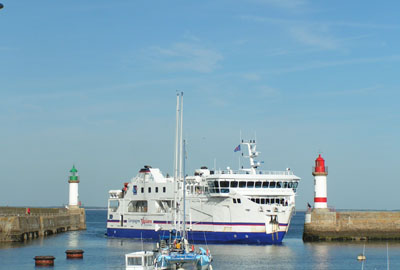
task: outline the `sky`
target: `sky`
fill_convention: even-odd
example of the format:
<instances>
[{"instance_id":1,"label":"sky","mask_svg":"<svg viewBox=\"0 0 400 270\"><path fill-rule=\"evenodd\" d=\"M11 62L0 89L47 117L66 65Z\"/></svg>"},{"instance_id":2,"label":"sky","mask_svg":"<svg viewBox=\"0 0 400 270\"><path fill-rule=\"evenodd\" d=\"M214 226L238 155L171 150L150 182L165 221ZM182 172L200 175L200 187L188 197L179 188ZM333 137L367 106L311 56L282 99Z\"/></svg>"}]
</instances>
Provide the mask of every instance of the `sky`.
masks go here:
<instances>
[{"instance_id":1,"label":"sky","mask_svg":"<svg viewBox=\"0 0 400 270\"><path fill-rule=\"evenodd\" d=\"M312 203L314 192L312 167L320 152L328 165L328 206L337 209L399 209L400 179L398 175L400 144L399 76L400 60L400 1L309 1L305 0L137 1L126 0L104 1L1 0L5 7L0 10L0 205L19 206L59 206L68 203L68 175L74 163L80 174L79 195L84 206L107 206L108 190L119 189L145 165L161 168L164 174L172 174L174 151L176 91L184 91L184 136L187 141L187 172L191 173L201 166L238 169L240 154L233 151L241 139L256 139L263 170L283 170L289 167L301 180L296 198L298 209L305 209L307 202Z\"/></svg>"}]
</instances>

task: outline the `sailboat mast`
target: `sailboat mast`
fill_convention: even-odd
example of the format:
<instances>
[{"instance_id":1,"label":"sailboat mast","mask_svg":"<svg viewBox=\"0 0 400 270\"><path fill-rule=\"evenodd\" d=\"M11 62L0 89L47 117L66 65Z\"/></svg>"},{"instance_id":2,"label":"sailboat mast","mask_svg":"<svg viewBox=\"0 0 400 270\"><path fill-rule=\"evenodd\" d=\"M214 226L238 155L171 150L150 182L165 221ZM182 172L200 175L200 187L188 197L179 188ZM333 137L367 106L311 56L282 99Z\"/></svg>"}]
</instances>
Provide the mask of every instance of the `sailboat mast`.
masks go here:
<instances>
[{"instance_id":1,"label":"sailboat mast","mask_svg":"<svg viewBox=\"0 0 400 270\"><path fill-rule=\"evenodd\" d=\"M180 182L183 177L183 92L181 92L180 107L180 131L179 138L180 144L179 148L180 152L179 163L180 164L179 169L179 180ZM182 219L182 215L179 219L181 220L179 221L180 223ZM185 188L185 186L183 186L183 191ZM180 228L182 228L181 225ZM182 197L181 198L182 200ZM184 219L184 216L183 217Z\"/></svg>"},{"instance_id":2,"label":"sailboat mast","mask_svg":"<svg viewBox=\"0 0 400 270\"><path fill-rule=\"evenodd\" d=\"M178 172L179 152L179 134L180 122L179 124L180 116L180 93L177 93L176 114L176 125L175 142L175 146L174 167L174 210L175 208L174 215L174 226L176 226L177 222L177 197L178 183L179 185L178 178Z\"/></svg>"},{"instance_id":3,"label":"sailboat mast","mask_svg":"<svg viewBox=\"0 0 400 270\"><path fill-rule=\"evenodd\" d=\"M175 211L174 216L174 222L175 228L179 227L179 232L181 228L181 210L179 207L178 201L180 202L182 198L179 191L180 185L180 181L183 177L182 166L183 168L183 134L182 136L183 130L183 92L177 94L176 122L175 146L174 169L174 207ZM176 225L179 224L179 226Z\"/></svg>"},{"instance_id":4,"label":"sailboat mast","mask_svg":"<svg viewBox=\"0 0 400 270\"><path fill-rule=\"evenodd\" d=\"M175 182L178 176L178 156L179 150L178 151L179 144L178 146L179 136L179 118L180 112L179 114L180 108L179 110L180 102L180 96L178 92L177 94L176 113L176 123L175 142L175 148L174 167L174 178Z\"/></svg>"},{"instance_id":5,"label":"sailboat mast","mask_svg":"<svg viewBox=\"0 0 400 270\"><path fill-rule=\"evenodd\" d=\"M183 92L181 92L181 98L180 103L181 101L180 108L180 125L179 144L180 142L179 148L180 152L179 161L179 179L182 179L183 175L182 177L183 155L183 145L182 147L183 141L183 134L182 136L183 130Z\"/></svg>"},{"instance_id":6,"label":"sailboat mast","mask_svg":"<svg viewBox=\"0 0 400 270\"><path fill-rule=\"evenodd\" d=\"M186 174L185 170L186 166L186 143L184 139L183 142L183 232L182 236L186 238Z\"/></svg>"}]
</instances>

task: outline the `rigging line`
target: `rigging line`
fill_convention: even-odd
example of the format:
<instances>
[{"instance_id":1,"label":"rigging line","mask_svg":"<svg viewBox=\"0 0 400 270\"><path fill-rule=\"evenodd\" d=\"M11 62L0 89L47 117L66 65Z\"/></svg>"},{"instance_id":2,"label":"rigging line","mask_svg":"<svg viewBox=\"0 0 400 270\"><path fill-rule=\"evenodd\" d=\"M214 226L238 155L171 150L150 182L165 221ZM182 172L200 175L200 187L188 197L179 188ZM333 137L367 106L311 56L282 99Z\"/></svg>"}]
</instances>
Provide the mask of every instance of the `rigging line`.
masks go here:
<instances>
[{"instance_id":1,"label":"rigging line","mask_svg":"<svg viewBox=\"0 0 400 270\"><path fill-rule=\"evenodd\" d=\"M389 260L389 254L388 245L388 241L387 243L387 269L389 270L390 269Z\"/></svg>"},{"instance_id":2,"label":"rigging line","mask_svg":"<svg viewBox=\"0 0 400 270\"><path fill-rule=\"evenodd\" d=\"M141 238L142 250L144 250L143 238L142 233L141 231Z\"/></svg>"},{"instance_id":3,"label":"rigging line","mask_svg":"<svg viewBox=\"0 0 400 270\"><path fill-rule=\"evenodd\" d=\"M363 256L365 256L365 244L364 242L363 252ZM364 269L364 261L366 260L363 260L362 263L362 270Z\"/></svg>"},{"instance_id":4,"label":"rigging line","mask_svg":"<svg viewBox=\"0 0 400 270\"><path fill-rule=\"evenodd\" d=\"M208 244L206 238L205 231L203 231L205 241L207 250L208 250Z\"/></svg>"}]
</instances>

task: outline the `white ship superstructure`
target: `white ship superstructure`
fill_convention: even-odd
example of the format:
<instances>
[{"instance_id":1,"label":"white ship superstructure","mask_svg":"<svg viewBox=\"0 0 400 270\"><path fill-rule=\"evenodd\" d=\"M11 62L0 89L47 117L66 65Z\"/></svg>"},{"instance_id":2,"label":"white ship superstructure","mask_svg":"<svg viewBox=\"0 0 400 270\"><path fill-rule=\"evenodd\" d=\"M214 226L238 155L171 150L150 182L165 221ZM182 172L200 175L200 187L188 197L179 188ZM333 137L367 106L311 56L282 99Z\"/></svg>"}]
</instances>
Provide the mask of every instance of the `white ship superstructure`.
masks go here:
<instances>
[{"instance_id":1,"label":"white ship superstructure","mask_svg":"<svg viewBox=\"0 0 400 270\"><path fill-rule=\"evenodd\" d=\"M235 151L243 146L248 152L250 167L235 171L228 168L224 170L210 170L205 166L195 171L194 176L186 176L186 213L185 217L189 240L195 242L222 243L267 244L281 243L289 227L290 221L295 209L295 195L300 178L294 175L290 169L279 171L264 171L258 170L260 163L254 160L258 155L255 139L250 141L242 141ZM179 170L175 170L174 177L164 176L159 169L145 166L129 183L125 183L122 190L113 190L109 191L107 230L107 235L111 237L140 238L158 240L161 236L165 237L178 224L182 223L176 211L183 202L182 197L178 191L183 189L183 179ZM175 161L176 169L181 162L176 157Z\"/></svg>"}]
</instances>

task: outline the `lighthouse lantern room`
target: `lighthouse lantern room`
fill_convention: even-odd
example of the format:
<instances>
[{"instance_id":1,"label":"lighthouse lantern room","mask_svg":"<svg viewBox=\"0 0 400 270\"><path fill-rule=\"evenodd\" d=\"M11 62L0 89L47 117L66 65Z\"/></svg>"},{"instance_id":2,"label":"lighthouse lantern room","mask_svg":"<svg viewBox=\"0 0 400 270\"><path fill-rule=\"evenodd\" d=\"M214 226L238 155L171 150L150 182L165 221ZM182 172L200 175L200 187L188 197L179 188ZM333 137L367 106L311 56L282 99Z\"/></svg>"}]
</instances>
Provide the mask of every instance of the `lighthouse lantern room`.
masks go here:
<instances>
[{"instance_id":1,"label":"lighthouse lantern room","mask_svg":"<svg viewBox=\"0 0 400 270\"><path fill-rule=\"evenodd\" d=\"M314 186L315 190L314 195L314 208L326 209L327 207L327 179L328 171L326 166L325 168L325 160L321 157L320 153L318 157L315 161L315 166L312 173L314 177Z\"/></svg>"},{"instance_id":2,"label":"lighthouse lantern room","mask_svg":"<svg viewBox=\"0 0 400 270\"><path fill-rule=\"evenodd\" d=\"M78 183L80 182L79 180L78 171L75 167L74 164L72 168L70 171L71 175L69 177L69 208L79 208L79 202Z\"/></svg>"}]
</instances>

